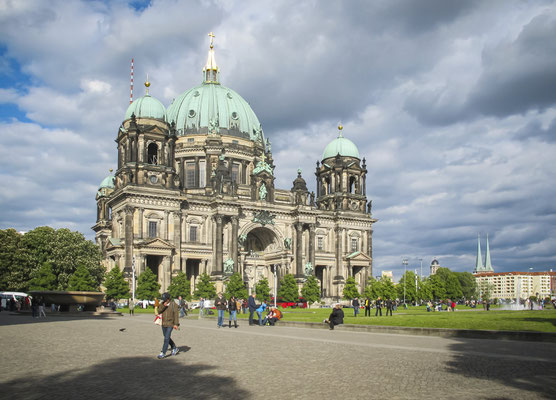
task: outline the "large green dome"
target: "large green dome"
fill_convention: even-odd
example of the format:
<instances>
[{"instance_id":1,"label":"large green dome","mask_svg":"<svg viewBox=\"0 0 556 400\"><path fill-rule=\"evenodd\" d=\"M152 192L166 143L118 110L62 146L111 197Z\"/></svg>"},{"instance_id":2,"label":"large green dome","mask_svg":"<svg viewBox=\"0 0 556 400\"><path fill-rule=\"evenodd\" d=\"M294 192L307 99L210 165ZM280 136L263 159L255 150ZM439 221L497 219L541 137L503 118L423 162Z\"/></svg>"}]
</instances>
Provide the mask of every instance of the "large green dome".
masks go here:
<instances>
[{"instance_id":1,"label":"large green dome","mask_svg":"<svg viewBox=\"0 0 556 400\"><path fill-rule=\"evenodd\" d=\"M166 111L164 105L160 101L153 97L147 94L142 97L132 102L129 106L127 110L125 115L125 119L130 119L132 114L135 114L136 118L152 118L156 119L165 120Z\"/></svg>"},{"instance_id":2,"label":"large green dome","mask_svg":"<svg viewBox=\"0 0 556 400\"><path fill-rule=\"evenodd\" d=\"M217 83L204 83L186 91L176 98L168 108L166 116L168 123L174 122L178 135L184 135L194 133L208 134L211 121L218 122L219 133L248 138L252 140L261 140L257 136L262 134L261 124L248 103L236 92Z\"/></svg>"},{"instance_id":3,"label":"large green dome","mask_svg":"<svg viewBox=\"0 0 556 400\"><path fill-rule=\"evenodd\" d=\"M322 160L329 158L334 157L338 154L345 157L351 157L359 159L360 157L358 149L354 143L350 140L342 136L341 131L341 126L339 136L328 144L325 149L323 153Z\"/></svg>"},{"instance_id":4,"label":"large green dome","mask_svg":"<svg viewBox=\"0 0 556 400\"><path fill-rule=\"evenodd\" d=\"M166 120L169 124L175 123L175 129L179 136L191 134L219 134L236 136L257 141L264 140L261 124L249 104L236 92L219 84L219 69L216 64L212 39L206 65L203 69L204 80L202 84L186 91L177 97L167 109Z\"/></svg>"}]
</instances>

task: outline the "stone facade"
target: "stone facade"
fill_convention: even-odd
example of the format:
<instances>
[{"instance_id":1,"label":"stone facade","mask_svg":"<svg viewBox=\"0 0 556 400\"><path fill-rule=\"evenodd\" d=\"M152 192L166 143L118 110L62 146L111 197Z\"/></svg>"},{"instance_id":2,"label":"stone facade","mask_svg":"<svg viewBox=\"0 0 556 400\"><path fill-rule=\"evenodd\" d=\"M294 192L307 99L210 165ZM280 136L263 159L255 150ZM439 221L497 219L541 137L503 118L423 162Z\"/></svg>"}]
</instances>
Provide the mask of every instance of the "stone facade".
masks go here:
<instances>
[{"instance_id":1,"label":"stone facade","mask_svg":"<svg viewBox=\"0 0 556 400\"><path fill-rule=\"evenodd\" d=\"M346 278L353 275L361 290L372 273L372 226L374 222L366 196L366 168L364 159L341 155L316 162L317 194L309 192L300 170L291 190L275 188L274 162L269 141L255 131L255 137L220 128L211 120L208 127L185 131L164 120L132 114L119 128L117 134L118 167L113 178L113 188L101 188L97 194L97 222L93 227L108 270L117 265L129 280L133 261L138 275L149 268L156 274L164 292L174 276L181 270L191 279L193 291L201 273L210 274L220 291L224 288L226 276L232 272L240 272L250 292L258 280L265 276L272 283L276 272L278 280L287 273L293 274L301 285L307 274L314 274L320 282L323 298L336 299L341 297Z\"/></svg>"}]
</instances>

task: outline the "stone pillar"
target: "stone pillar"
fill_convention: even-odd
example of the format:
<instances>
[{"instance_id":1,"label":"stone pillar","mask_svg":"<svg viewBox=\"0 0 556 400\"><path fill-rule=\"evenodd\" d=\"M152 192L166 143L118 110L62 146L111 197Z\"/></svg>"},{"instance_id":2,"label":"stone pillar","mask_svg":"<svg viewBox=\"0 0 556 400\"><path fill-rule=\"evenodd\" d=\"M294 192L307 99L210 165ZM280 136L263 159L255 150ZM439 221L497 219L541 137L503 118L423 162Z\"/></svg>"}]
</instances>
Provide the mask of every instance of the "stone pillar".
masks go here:
<instances>
[{"instance_id":1,"label":"stone pillar","mask_svg":"<svg viewBox=\"0 0 556 400\"><path fill-rule=\"evenodd\" d=\"M315 258L315 224L310 224L309 229L309 262L310 262L313 269L313 275L317 274L316 273Z\"/></svg>"},{"instance_id":2,"label":"stone pillar","mask_svg":"<svg viewBox=\"0 0 556 400\"><path fill-rule=\"evenodd\" d=\"M142 239L144 235L143 230L143 224L144 212L144 208L139 208L138 223L138 238L141 239Z\"/></svg>"},{"instance_id":3,"label":"stone pillar","mask_svg":"<svg viewBox=\"0 0 556 400\"><path fill-rule=\"evenodd\" d=\"M302 250L303 242L303 224L299 222L295 223L296 235L296 245L295 250L296 248L295 259L296 257L295 266L296 264L295 277L298 278L304 278L303 263L303 254Z\"/></svg>"},{"instance_id":4,"label":"stone pillar","mask_svg":"<svg viewBox=\"0 0 556 400\"><path fill-rule=\"evenodd\" d=\"M162 267L163 273L163 277L162 292L166 291L170 283L171 279L171 256L164 256L163 259Z\"/></svg>"},{"instance_id":5,"label":"stone pillar","mask_svg":"<svg viewBox=\"0 0 556 400\"><path fill-rule=\"evenodd\" d=\"M213 267L212 275L217 275L221 276L223 272L223 216L217 214L214 218L216 227L215 238L215 264Z\"/></svg>"},{"instance_id":6,"label":"stone pillar","mask_svg":"<svg viewBox=\"0 0 556 400\"><path fill-rule=\"evenodd\" d=\"M238 263L238 236L239 220L237 216L233 216L232 219L232 234L231 232L232 238L231 253L232 253L231 257L234 263L234 273L240 271Z\"/></svg>"},{"instance_id":7,"label":"stone pillar","mask_svg":"<svg viewBox=\"0 0 556 400\"><path fill-rule=\"evenodd\" d=\"M362 176L362 195L365 196L366 196L366 174L363 173Z\"/></svg>"},{"instance_id":8,"label":"stone pillar","mask_svg":"<svg viewBox=\"0 0 556 400\"><path fill-rule=\"evenodd\" d=\"M124 219L124 226L125 238L124 242L125 246L125 253L124 270L129 271L130 273L131 269L133 252L133 216L134 210L132 207L126 206L124 209L125 216Z\"/></svg>"},{"instance_id":9,"label":"stone pillar","mask_svg":"<svg viewBox=\"0 0 556 400\"><path fill-rule=\"evenodd\" d=\"M176 251L174 263L175 262L174 268L182 272L181 249L181 245L182 241L181 234L181 230L182 220L183 216L181 211L177 211L179 212L174 213L174 245Z\"/></svg>"}]
</instances>

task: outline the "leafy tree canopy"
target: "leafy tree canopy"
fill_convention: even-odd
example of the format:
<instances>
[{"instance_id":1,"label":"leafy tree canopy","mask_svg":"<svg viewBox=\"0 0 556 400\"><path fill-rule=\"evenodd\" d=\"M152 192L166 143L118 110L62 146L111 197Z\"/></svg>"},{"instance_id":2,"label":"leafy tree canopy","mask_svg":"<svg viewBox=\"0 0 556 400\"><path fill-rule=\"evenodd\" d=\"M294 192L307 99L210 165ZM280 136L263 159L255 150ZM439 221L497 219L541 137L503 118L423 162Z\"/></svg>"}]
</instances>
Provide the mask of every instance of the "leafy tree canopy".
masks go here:
<instances>
[{"instance_id":1,"label":"leafy tree canopy","mask_svg":"<svg viewBox=\"0 0 556 400\"><path fill-rule=\"evenodd\" d=\"M477 297L477 286L475 278L471 273L467 272L454 272L458 279L461 287L463 297L466 299L471 299Z\"/></svg>"},{"instance_id":2,"label":"leafy tree canopy","mask_svg":"<svg viewBox=\"0 0 556 400\"><path fill-rule=\"evenodd\" d=\"M139 275L138 280L136 294L137 298L141 300L153 300L156 298L160 298L160 286L155 275L150 268L146 268L144 272ZM128 290L129 292L129 285Z\"/></svg>"},{"instance_id":3,"label":"leafy tree canopy","mask_svg":"<svg viewBox=\"0 0 556 400\"><path fill-rule=\"evenodd\" d=\"M268 305L268 303L270 299L270 290L269 283L267 279L268 278L263 277L256 283L255 288L256 295L258 299L262 301L263 299Z\"/></svg>"},{"instance_id":4,"label":"leafy tree canopy","mask_svg":"<svg viewBox=\"0 0 556 400\"><path fill-rule=\"evenodd\" d=\"M37 272L34 275L34 276L29 283L29 290L55 290L57 285L57 281L56 277L52 271L52 265L46 261Z\"/></svg>"},{"instance_id":5,"label":"leafy tree canopy","mask_svg":"<svg viewBox=\"0 0 556 400\"><path fill-rule=\"evenodd\" d=\"M280 287L278 291L278 298L286 302L297 302L299 299L299 291L296 280L292 274L286 274L280 281Z\"/></svg>"},{"instance_id":6,"label":"leafy tree canopy","mask_svg":"<svg viewBox=\"0 0 556 400\"><path fill-rule=\"evenodd\" d=\"M204 298L211 299L216 297L216 289L213 283L212 283L208 274L205 273L200 276L194 295L198 298L202 297Z\"/></svg>"},{"instance_id":7,"label":"leafy tree canopy","mask_svg":"<svg viewBox=\"0 0 556 400\"><path fill-rule=\"evenodd\" d=\"M173 277L171 282L168 288L168 292L172 298L176 299L180 296L188 301L191 300L191 286L190 281L187 277L185 273L180 271L175 277Z\"/></svg>"},{"instance_id":8,"label":"leafy tree canopy","mask_svg":"<svg viewBox=\"0 0 556 400\"><path fill-rule=\"evenodd\" d=\"M129 284L125 280L122 273L117 265L106 274L106 278L104 282L105 292L107 299L118 299L129 298L130 295L129 290ZM136 295L139 299L146 300L153 300L146 297L139 297L139 293L136 293Z\"/></svg>"},{"instance_id":9,"label":"leafy tree canopy","mask_svg":"<svg viewBox=\"0 0 556 400\"><path fill-rule=\"evenodd\" d=\"M234 296L238 299L247 299L248 293L242 278L240 274L237 272L230 276L230 278L226 286L226 298L228 299Z\"/></svg>"},{"instance_id":10,"label":"leafy tree canopy","mask_svg":"<svg viewBox=\"0 0 556 400\"><path fill-rule=\"evenodd\" d=\"M98 285L95 279L91 275L88 270L84 265L79 265L76 270L74 274L70 278L68 284L68 290L73 291L98 291Z\"/></svg>"},{"instance_id":11,"label":"leafy tree canopy","mask_svg":"<svg viewBox=\"0 0 556 400\"><path fill-rule=\"evenodd\" d=\"M396 289L391 279L385 276L382 276L380 280L381 294L380 298L385 299L395 299L396 297Z\"/></svg>"},{"instance_id":12,"label":"leafy tree canopy","mask_svg":"<svg viewBox=\"0 0 556 400\"><path fill-rule=\"evenodd\" d=\"M357 288L356 283L354 278L350 276L346 279L346 283L343 290L343 298L349 300L356 298L354 297L359 297L359 293Z\"/></svg>"},{"instance_id":13,"label":"leafy tree canopy","mask_svg":"<svg viewBox=\"0 0 556 400\"><path fill-rule=\"evenodd\" d=\"M382 287L381 282L374 278L375 277L370 277L364 290L363 295L368 298L374 300L382 296Z\"/></svg>"},{"instance_id":14,"label":"leafy tree canopy","mask_svg":"<svg viewBox=\"0 0 556 400\"><path fill-rule=\"evenodd\" d=\"M309 275L303 286L301 290L301 294L304 299L311 305L311 304L319 301L321 292L320 286L315 276L313 275Z\"/></svg>"}]
</instances>

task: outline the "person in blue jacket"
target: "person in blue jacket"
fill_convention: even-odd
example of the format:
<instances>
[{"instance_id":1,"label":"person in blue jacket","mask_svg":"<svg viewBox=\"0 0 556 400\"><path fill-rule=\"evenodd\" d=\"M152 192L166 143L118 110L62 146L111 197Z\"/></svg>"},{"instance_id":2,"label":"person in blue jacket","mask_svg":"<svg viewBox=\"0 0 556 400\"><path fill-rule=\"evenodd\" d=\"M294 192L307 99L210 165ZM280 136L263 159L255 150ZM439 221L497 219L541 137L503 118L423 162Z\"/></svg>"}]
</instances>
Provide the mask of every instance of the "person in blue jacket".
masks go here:
<instances>
[{"instance_id":1,"label":"person in blue jacket","mask_svg":"<svg viewBox=\"0 0 556 400\"><path fill-rule=\"evenodd\" d=\"M262 326L262 315L265 310L266 310L267 306L263 299L261 304L256 310L256 311L258 315L259 322L259 326Z\"/></svg>"}]
</instances>

